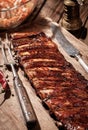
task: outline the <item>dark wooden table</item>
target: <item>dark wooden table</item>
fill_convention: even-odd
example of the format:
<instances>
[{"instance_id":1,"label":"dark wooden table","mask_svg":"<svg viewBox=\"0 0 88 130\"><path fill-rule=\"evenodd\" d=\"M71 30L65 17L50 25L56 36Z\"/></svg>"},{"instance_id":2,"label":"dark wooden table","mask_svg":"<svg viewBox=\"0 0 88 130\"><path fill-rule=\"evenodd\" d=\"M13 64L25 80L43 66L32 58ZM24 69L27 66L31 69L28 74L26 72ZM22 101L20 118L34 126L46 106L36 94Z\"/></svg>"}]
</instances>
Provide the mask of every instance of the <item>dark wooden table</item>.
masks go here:
<instances>
[{"instance_id":1,"label":"dark wooden table","mask_svg":"<svg viewBox=\"0 0 88 130\"><path fill-rule=\"evenodd\" d=\"M47 17L51 18L53 21L59 24L60 24L62 19L64 10L64 6L63 3L64 5L64 0L38 0L37 6L32 14L29 18L29 22L32 21L37 20L35 19L40 19L41 17L45 17L43 18ZM87 36L84 38L77 38L82 41L86 44L88 45L88 1L87 4L80 6L80 16L83 24L84 24L86 20L85 28L87 29Z\"/></svg>"},{"instance_id":2,"label":"dark wooden table","mask_svg":"<svg viewBox=\"0 0 88 130\"><path fill-rule=\"evenodd\" d=\"M4 68L0 68L1 69L2 69L6 76L8 73L9 77L9 81L11 92L7 100L5 100L5 102L3 102L4 98L4 93L2 94L0 94L0 130L27 130L27 128L24 122L21 110L18 102L17 97L15 93L13 84L12 73L7 70L4 70ZM54 21L58 23L59 23L62 17L63 13L63 0L39 0L38 5L30 18L31 20L38 21L34 27L35 30L39 29L40 31L44 31L46 34L50 36L51 35L51 31L48 27L48 25L45 26L45 21L40 19L48 17L50 18ZM26 89L28 93L29 97L31 101L36 114L41 128L41 130L58 130L58 129L55 125L55 124L54 120L50 117L49 113L43 106L41 101L37 96L34 90L27 79L24 76L24 74L22 70L19 70L19 76L20 76L22 81L23 81L24 86ZM87 41L88 41L88 36L87 34L87 38L83 40L81 39L79 40L72 35L68 32L64 30L61 32L66 36L69 41L72 41L72 44L77 48L78 48L82 55L82 58L86 61L84 62L88 63L88 48L87 46L88 45ZM88 79L88 75L81 66L75 59L68 56L61 46L58 45L60 50L63 55L65 56L66 60L70 62L75 68L78 71L87 79ZM87 18L88 10L88 6L87 8L81 7L81 16L83 21L85 21L86 16ZM3 61L1 53L0 52L0 64L3 64ZM23 31L21 27L19 27L20 31ZM31 27L29 26L28 30L30 30ZM52 39L55 41L56 43L56 39ZM88 28L88 23L86 25ZM85 43L84 43L80 41L84 41ZM28 25L23 25L26 26ZM38 128L37 130L39 130ZM75 44L76 43L78 44ZM1 52L1 49L0 51Z\"/></svg>"},{"instance_id":3,"label":"dark wooden table","mask_svg":"<svg viewBox=\"0 0 88 130\"><path fill-rule=\"evenodd\" d=\"M38 7L37 8L39 9L38 16L40 17L41 16L45 17L49 17L54 21L58 23L60 23L61 20L63 16L63 4L64 0L39 0ZM88 16L88 4L84 4L86 5L80 6L80 16L82 20L83 24L84 24L85 21ZM82 39L82 38L79 39L88 45L88 21L87 21L85 26L87 29L87 34L86 38Z\"/></svg>"}]
</instances>

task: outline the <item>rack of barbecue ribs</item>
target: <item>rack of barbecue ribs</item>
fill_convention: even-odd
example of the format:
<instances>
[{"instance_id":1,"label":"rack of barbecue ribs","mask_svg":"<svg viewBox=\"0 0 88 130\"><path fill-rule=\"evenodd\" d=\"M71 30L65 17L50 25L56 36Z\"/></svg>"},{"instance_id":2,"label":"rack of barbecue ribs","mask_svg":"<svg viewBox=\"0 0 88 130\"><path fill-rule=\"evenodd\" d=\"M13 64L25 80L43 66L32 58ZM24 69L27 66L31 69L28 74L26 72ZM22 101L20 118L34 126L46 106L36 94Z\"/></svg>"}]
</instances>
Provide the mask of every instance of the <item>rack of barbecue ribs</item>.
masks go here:
<instances>
[{"instance_id":1,"label":"rack of barbecue ribs","mask_svg":"<svg viewBox=\"0 0 88 130\"><path fill-rule=\"evenodd\" d=\"M42 32L38 33L35 33L31 35L26 35L22 36L15 34L12 35L12 41L14 50L17 54L17 58L19 58L19 62L20 64L23 68L30 81L36 92L36 93L54 116L55 120L59 121L62 123L63 129L70 130L88 130L88 82L79 72L75 70L71 63L68 62L60 52L56 44Z\"/></svg>"}]
</instances>

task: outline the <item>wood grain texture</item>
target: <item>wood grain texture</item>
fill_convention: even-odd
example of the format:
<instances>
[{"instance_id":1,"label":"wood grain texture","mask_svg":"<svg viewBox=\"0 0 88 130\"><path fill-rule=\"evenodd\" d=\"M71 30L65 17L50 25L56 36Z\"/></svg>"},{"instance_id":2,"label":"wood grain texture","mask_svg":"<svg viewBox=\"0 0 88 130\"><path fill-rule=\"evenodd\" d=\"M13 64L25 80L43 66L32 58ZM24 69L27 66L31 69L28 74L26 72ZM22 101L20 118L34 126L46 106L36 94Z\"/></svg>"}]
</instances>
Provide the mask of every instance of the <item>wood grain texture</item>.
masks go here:
<instances>
[{"instance_id":1,"label":"wood grain texture","mask_svg":"<svg viewBox=\"0 0 88 130\"><path fill-rule=\"evenodd\" d=\"M44 18L48 17L52 19L54 21L58 23L62 17L63 13L63 0L40 0L35 10L37 12L33 12L34 16L30 17L33 19L33 17L35 21L30 25L30 23L29 22L20 26L19 28L8 31L9 32L15 32L19 31L21 32L30 31L30 32L34 30L35 31L43 31L50 37L52 37L52 32L46 19ZM12 81L13 81L12 74L10 71L6 70L5 70L1 67L0 66L1 71L2 69L5 75L9 74L9 82L11 93L8 93L8 99L3 102L4 98L4 93L0 95L0 130L27 130L27 128L24 122L24 119L19 105ZM20 78L21 78L28 93L29 97L31 101L36 114L41 128L41 130L58 130L58 129L55 125L54 120L50 117L49 112L43 106L40 99L37 96L34 89L32 87L29 82L24 76L24 75L23 71L19 70L19 72ZM88 64L88 34L85 40L76 38L67 31L66 30L62 28L62 32L69 41L71 41L72 44L79 49L85 62ZM78 62L73 58L69 57L67 54L59 44L58 44L57 39L56 39L53 37L54 42L58 45L58 48L64 56L66 59L68 61L74 66L76 70L80 72L86 79L88 79L88 75ZM83 22L85 19L88 15L88 6L85 7L87 8L82 7L81 10L81 16ZM1 52L1 49L0 51L0 64L4 64L3 63ZM88 23L87 21L86 27L88 28ZM33 30L32 28L33 26ZM3 33L5 33L4 31ZM39 130L38 128L37 130Z\"/></svg>"},{"instance_id":2,"label":"wood grain texture","mask_svg":"<svg viewBox=\"0 0 88 130\"><path fill-rule=\"evenodd\" d=\"M0 130L11 130L9 129L18 130L31 130L27 128L25 123L23 115L19 104L13 83L13 77L12 73L7 70L4 69L5 68L0 68L2 70L3 70L4 74L9 76L8 78L9 82L10 92L8 92L7 91L6 96L8 96L8 99L7 99L3 102L5 95L5 93L0 94ZM29 97L32 103L32 105L37 116L39 124L42 130L58 130L54 123L53 119L49 116L49 114L42 105L41 101L37 96L35 93L34 89L31 86L28 80L24 77L24 73L20 70L19 71L19 75L23 83L25 88L27 91ZM32 129L35 130L40 130L38 125L37 125ZM1 55L1 51L0 49L0 53ZM1 60L1 56L0 54L0 58ZM3 63L2 61L1 63Z\"/></svg>"},{"instance_id":3,"label":"wood grain texture","mask_svg":"<svg viewBox=\"0 0 88 130\"><path fill-rule=\"evenodd\" d=\"M10 94L8 98L3 104L2 102L4 98L4 94L0 94L0 129L3 130L11 130L9 129L18 130L27 130L21 110L17 99L17 96L14 89L12 74L11 72L2 68L0 68L1 69L3 69L3 71L5 74L6 76L8 73L9 77L9 83L11 92L11 96ZM34 89L33 89L28 80L25 76L24 78L24 72L21 70L19 70L19 75L26 89L33 106L34 109L38 119L41 130L58 130L58 129L55 125L55 124L54 120L50 117L49 112L49 111L44 108L41 101L37 96ZM82 55L82 58L86 61L84 62L88 63L88 48L84 43L77 39L63 28L61 28L61 30L63 34L73 45L79 49ZM33 26L28 25L26 30L26 28L24 29L21 28L20 32L25 31L30 31L30 33L33 29L37 31L43 31L47 34L46 35L52 38L52 34L53 35L49 25L49 21L48 23L47 20L43 19L40 20L35 22ZM59 45L56 38L55 40L54 36L52 40L57 44L58 48L62 54L63 54L67 61L69 61L75 68L78 71L87 79L88 79L88 75L78 62L73 58L69 57L67 54L60 45L60 43ZM1 64L3 64L3 61L0 61ZM0 59L2 59L2 57L0 54ZM33 130L39 130L37 128ZM1 53L1 49L0 51Z\"/></svg>"},{"instance_id":4,"label":"wood grain texture","mask_svg":"<svg viewBox=\"0 0 88 130\"><path fill-rule=\"evenodd\" d=\"M50 18L54 20L52 21L58 22L60 19L62 15L63 11L63 0L62 1L60 0L53 0L55 1L51 0L52 1L48 0L47 0L45 5L42 9L40 13L40 15L42 15L46 17L50 17Z\"/></svg>"},{"instance_id":5,"label":"wood grain texture","mask_svg":"<svg viewBox=\"0 0 88 130\"><path fill-rule=\"evenodd\" d=\"M63 16L63 9L64 5L63 7L64 0L46 0L45 4L44 5L39 13L38 17L39 15L38 19L40 16L46 17L49 17L54 21L58 23L60 22ZM88 15L88 4L84 4L86 5L80 6L80 16L83 23L83 25ZM88 45L88 21L85 26L87 29L87 34L86 38L82 39L81 38L78 40L82 41Z\"/></svg>"},{"instance_id":6,"label":"wood grain texture","mask_svg":"<svg viewBox=\"0 0 88 130\"><path fill-rule=\"evenodd\" d=\"M31 22L37 18L38 20L41 16L44 17L48 17L52 19L54 21L58 23L60 23L62 19L63 15L63 6L64 0L39 0L37 6L32 14L29 18L28 22L30 23L31 20ZM84 25L85 20L88 16L88 3L82 6L80 6L80 16L82 20L82 21ZM87 46L88 44L88 23L87 21L85 26L87 30L87 34L86 38L82 39L83 38L79 38L80 41L83 41Z\"/></svg>"}]
</instances>

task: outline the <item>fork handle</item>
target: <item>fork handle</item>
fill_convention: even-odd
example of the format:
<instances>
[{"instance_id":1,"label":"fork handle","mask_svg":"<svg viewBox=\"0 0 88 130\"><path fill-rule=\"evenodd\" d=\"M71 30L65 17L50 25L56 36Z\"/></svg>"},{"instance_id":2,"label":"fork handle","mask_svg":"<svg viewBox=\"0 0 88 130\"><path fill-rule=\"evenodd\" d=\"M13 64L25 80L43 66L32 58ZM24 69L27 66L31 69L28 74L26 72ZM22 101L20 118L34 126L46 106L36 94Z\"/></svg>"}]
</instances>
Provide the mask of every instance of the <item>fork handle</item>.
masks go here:
<instances>
[{"instance_id":1,"label":"fork handle","mask_svg":"<svg viewBox=\"0 0 88 130\"><path fill-rule=\"evenodd\" d=\"M33 128L33 124L35 124L37 120L37 118L35 114L34 110L30 101L27 93L24 87L22 82L18 76L17 75L14 79L15 90L17 94L20 105L25 119L26 123L28 126L32 126Z\"/></svg>"}]
</instances>

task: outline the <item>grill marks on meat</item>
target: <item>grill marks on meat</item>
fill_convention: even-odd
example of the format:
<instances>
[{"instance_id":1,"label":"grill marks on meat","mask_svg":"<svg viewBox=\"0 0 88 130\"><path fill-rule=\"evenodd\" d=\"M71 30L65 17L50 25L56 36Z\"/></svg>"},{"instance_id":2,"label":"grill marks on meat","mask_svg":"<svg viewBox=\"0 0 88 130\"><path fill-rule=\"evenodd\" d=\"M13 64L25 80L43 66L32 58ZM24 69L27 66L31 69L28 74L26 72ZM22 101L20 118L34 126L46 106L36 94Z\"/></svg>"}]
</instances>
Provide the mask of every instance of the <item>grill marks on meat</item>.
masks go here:
<instances>
[{"instance_id":1,"label":"grill marks on meat","mask_svg":"<svg viewBox=\"0 0 88 130\"><path fill-rule=\"evenodd\" d=\"M39 34L36 36L36 39L34 35L32 38L32 36L25 38L18 39L16 40L17 39L13 40L13 44L15 48L15 50L21 51L25 52L26 49L26 51L32 49L35 51L35 49L40 49L41 47L42 51L44 49L51 49L49 48L57 50L56 45L54 44L52 44L51 39L47 40L49 39L46 39L43 33Z\"/></svg>"},{"instance_id":2,"label":"grill marks on meat","mask_svg":"<svg viewBox=\"0 0 88 130\"><path fill-rule=\"evenodd\" d=\"M45 67L52 67L50 68L59 67L63 65L58 63L57 64L56 60L49 60L47 61L46 59L42 60L40 59L39 61L33 60L28 60L28 62L23 64L25 65L24 66L27 68L25 69L30 68L36 68L34 67L38 68L36 67L42 67L40 66ZM31 61L32 61L32 62L31 63Z\"/></svg>"},{"instance_id":3,"label":"grill marks on meat","mask_svg":"<svg viewBox=\"0 0 88 130\"><path fill-rule=\"evenodd\" d=\"M57 47L51 40L51 39L46 37L44 33L38 33L40 34L35 34L25 37L16 39L16 36L12 41L14 48L14 49L17 53L17 55L20 59L19 61L22 66L23 66L24 70L31 81L31 82L35 89L37 94L41 99L48 107L50 110L55 116L57 120L61 121L64 126L67 130L87 130L88 128L88 82L81 74L77 72L69 62L67 62L57 48Z\"/></svg>"}]
</instances>

